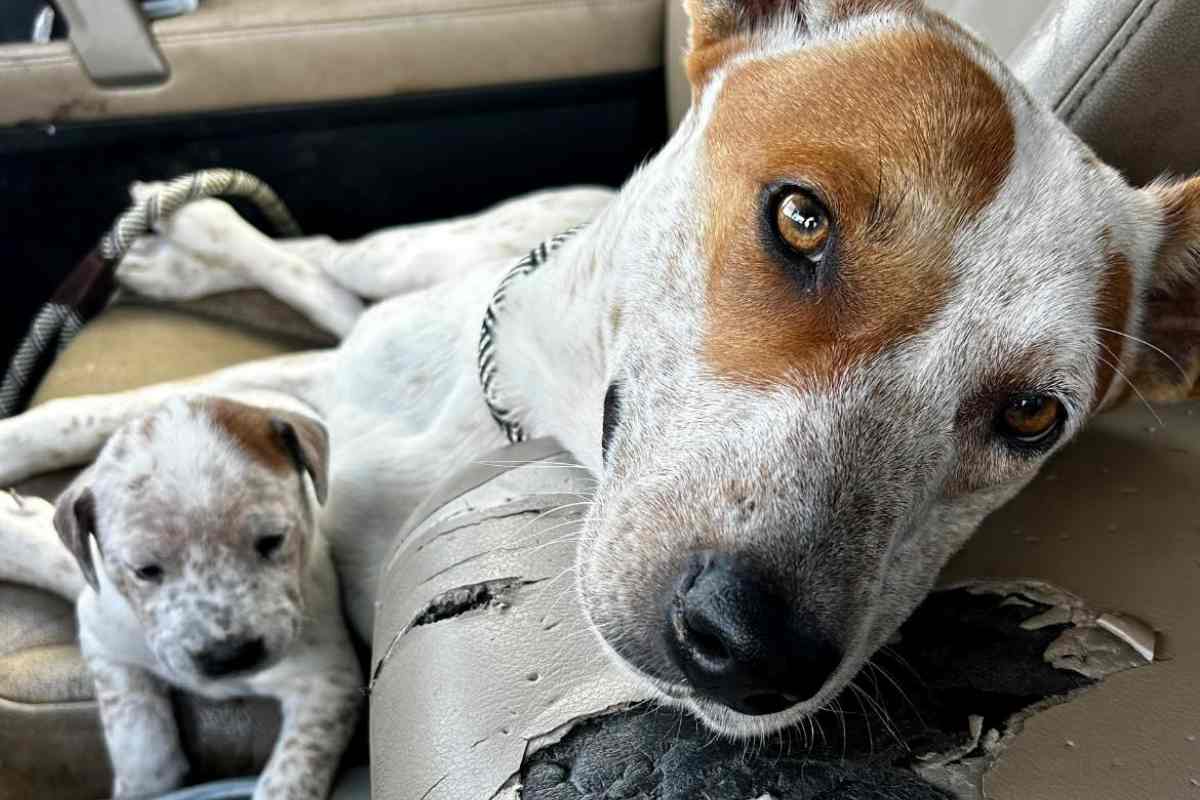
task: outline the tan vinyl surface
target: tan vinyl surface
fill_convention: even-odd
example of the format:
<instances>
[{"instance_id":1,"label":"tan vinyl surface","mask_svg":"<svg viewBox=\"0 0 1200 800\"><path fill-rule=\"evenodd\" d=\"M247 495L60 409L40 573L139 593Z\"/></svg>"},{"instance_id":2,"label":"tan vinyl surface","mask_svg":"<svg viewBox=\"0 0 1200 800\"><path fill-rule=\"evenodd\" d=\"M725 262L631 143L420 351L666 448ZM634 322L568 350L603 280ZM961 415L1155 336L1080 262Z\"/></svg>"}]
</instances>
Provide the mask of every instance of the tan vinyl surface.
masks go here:
<instances>
[{"instance_id":1,"label":"tan vinyl surface","mask_svg":"<svg viewBox=\"0 0 1200 800\"><path fill-rule=\"evenodd\" d=\"M88 325L60 356L39 387L31 403L35 405L60 397L121 391L133 387L187 378L246 361L278 355L298 349L294 341L267 336L228 324L161 309L115 306Z\"/></svg>"},{"instance_id":2,"label":"tan vinyl surface","mask_svg":"<svg viewBox=\"0 0 1200 800\"><path fill-rule=\"evenodd\" d=\"M1035 483L989 519L947 571L947 579L1028 576L1052 582L1083 597L1093 608L1126 612L1141 618L1162 633L1161 663L1113 677L1069 703L1036 715L985 780L990 800L1183 800L1200 797L1200 734L1200 404L1157 409L1165 424L1160 425L1144 407L1134 404L1101 418L1051 463Z\"/></svg>"}]
</instances>

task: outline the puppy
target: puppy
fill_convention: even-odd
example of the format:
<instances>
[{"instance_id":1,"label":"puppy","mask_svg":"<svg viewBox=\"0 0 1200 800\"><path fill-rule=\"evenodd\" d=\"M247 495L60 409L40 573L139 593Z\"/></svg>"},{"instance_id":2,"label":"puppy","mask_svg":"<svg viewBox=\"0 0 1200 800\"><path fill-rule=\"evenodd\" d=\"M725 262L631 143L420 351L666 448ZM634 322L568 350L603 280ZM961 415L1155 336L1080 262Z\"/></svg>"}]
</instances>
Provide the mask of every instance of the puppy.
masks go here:
<instances>
[{"instance_id":1,"label":"puppy","mask_svg":"<svg viewBox=\"0 0 1200 800\"><path fill-rule=\"evenodd\" d=\"M324 798L358 717L362 674L338 605L338 582L317 522L318 504L325 499L328 446L324 426L294 410L271 410L215 397L178 397L118 428L92 464L59 497L57 506L12 494L0 496L0 573L76 599L81 650L92 675L113 772L115 797L153 796L179 786L189 770L172 714L169 691L173 687L211 698L266 696L280 700L284 727L255 791L255 798Z\"/></svg>"}]
</instances>

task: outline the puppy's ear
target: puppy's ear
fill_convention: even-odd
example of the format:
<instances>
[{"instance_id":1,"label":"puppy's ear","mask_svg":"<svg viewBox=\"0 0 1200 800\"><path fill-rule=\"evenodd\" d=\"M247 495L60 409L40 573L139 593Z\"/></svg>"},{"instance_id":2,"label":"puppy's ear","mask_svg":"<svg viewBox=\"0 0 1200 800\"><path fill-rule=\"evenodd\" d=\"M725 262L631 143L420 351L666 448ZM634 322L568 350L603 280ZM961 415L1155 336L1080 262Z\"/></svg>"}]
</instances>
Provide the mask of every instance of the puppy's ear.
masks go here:
<instances>
[{"instance_id":1,"label":"puppy's ear","mask_svg":"<svg viewBox=\"0 0 1200 800\"><path fill-rule=\"evenodd\" d=\"M1162 210L1162 239L1148 284L1142 298L1143 319L1139 336L1149 344L1140 350L1132 378L1139 391L1148 399L1157 402L1169 402L1200 397L1200 288L1200 176L1185 181L1159 182L1145 189Z\"/></svg>"},{"instance_id":2,"label":"puppy's ear","mask_svg":"<svg viewBox=\"0 0 1200 800\"><path fill-rule=\"evenodd\" d=\"M58 498L53 521L56 530L63 543L75 558L86 581L95 591L99 591L99 583L88 539L96 535L96 506L94 493L86 485L81 486L76 483L68 487Z\"/></svg>"},{"instance_id":3,"label":"puppy's ear","mask_svg":"<svg viewBox=\"0 0 1200 800\"><path fill-rule=\"evenodd\" d=\"M323 424L306 416L284 412L277 412L272 415L271 422L272 431L300 471L307 472L312 480L318 501L323 505L327 499L328 485L329 442L327 430Z\"/></svg>"},{"instance_id":4,"label":"puppy's ear","mask_svg":"<svg viewBox=\"0 0 1200 800\"><path fill-rule=\"evenodd\" d=\"M774 25L783 25L804 31L842 21L851 17L882 11L914 12L923 6L922 0L682 0L691 22L687 63L688 75L695 89L701 88L712 70L748 44L748 38L756 32Z\"/></svg>"}]
</instances>

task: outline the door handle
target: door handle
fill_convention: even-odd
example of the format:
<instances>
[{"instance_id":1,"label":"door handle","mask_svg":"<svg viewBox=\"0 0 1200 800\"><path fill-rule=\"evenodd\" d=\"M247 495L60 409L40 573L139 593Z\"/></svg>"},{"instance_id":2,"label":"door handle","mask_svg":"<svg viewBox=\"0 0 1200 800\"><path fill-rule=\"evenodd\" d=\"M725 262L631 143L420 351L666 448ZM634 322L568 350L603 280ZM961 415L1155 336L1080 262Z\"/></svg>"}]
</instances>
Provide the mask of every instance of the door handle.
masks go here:
<instances>
[{"instance_id":1,"label":"door handle","mask_svg":"<svg viewBox=\"0 0 1200 800\"><path fill-rule=\"evenodd\" d=\"M69 39L84 69L96 84L106 87L146 86L164 82L170 74L168 64L156 45L139 3L134 0L57 0L57 5L66 18Z\"/></svg>"}]
</instances>

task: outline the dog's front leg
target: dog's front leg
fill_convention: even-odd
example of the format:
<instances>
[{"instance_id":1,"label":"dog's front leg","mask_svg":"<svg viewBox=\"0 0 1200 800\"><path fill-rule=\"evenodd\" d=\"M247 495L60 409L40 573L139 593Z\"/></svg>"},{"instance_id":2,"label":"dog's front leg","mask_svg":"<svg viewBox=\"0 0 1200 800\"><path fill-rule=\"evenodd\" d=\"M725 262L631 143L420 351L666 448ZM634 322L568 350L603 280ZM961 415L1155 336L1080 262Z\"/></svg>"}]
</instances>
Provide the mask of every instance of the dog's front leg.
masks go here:
<instances>
[{"instance_id":1,"label":"dog's front leg","mask_svg":"<svg viewBox=\"0 0 1200 800\"><path fill-rule=\"evenodd\" d=\"M513 199L479 213L453 219L394 227L373 233L353 242L343 243L320 237L277 242L284 249L320 267L333 281L363 297L380 300L422 290L480 268L502 264L509 266L545 239L593 219L612 199L612 191L588 186L542 191Z\"/></svg>"},{"instance_id":2,"label":"dog's front leg","mask_svg":"<svg viewBox=\"0 0 1200 800\"><path fill-rule=\"evenodd\" d=\"M81 632L81 647L94 680L104 735L114 774L113 797L118 798L156 796L181 785L190 767L181 746L167 687L160 679L145 670L116 662L98 653L98 647Z\"/></svg>"},{"instance_id":3,"label":"dog's front leg","mask_svg":"<svg viewBox=\"0 0 1200 800\"><path fill-rule=\"evenodd\" d=\"M324 800L328 797L339 763L356 725L362 696L360 687L322 678L299 682L280 693L283 715L283 724L273 752L256 786L253 800ZM352 674L357 675L358 669L355 663Z\"/></svg>"}]
</instances>

